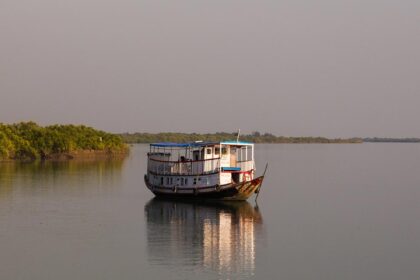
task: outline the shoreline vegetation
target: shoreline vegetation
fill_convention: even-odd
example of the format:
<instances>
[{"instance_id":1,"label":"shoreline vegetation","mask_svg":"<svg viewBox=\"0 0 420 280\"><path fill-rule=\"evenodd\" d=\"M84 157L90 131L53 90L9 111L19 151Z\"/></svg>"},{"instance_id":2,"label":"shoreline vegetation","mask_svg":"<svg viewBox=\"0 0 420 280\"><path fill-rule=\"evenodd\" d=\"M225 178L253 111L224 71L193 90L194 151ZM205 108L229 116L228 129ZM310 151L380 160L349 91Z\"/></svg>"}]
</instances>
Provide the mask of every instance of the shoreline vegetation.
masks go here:
<instances>
[{"instance_id":1,"label":"shoreline vegetation","mask_svg":"<svg viewBox=\"0 0 420 280\"><path fill-rule=\"evenodd\" d=\"M140 143L171 142L179 142L181 143L199 141L211 142L226 141L236 139L237 133L218 132L218 133L205 134L189 133L127 133L119 134L122 138L124 142L129 144ZM335 139L330 139L323 137L290 137L278 136L268 133L253 132L252 134L239 135L241 141L257 143L271 143L275 144L284 143L300 143L304 144L313 143L363 143L363 138L355 138L343 139L339 138Z\"/></svg>"},{"instance_id":2,"label":"shoreline vegetation","mask_svg":"<svg viewBox=\"0 0 420 280\"><path fill-rule=\"evenodd\" d=\"M23 122L14 124L6 124L0 123L0 161L8 161L19 160L23 161L48 160L90 159L116 157L125 157L129 150L127 145L125 144L120 136L91 128L83 125L54 125L43 127L33 122Z\"/></svg>"},{"instance_id":3,"label":"shoreline vegetation","mask_svg":"<svg viewBox=\"0 0 420 280\"><path fill-rule=\"evenodd\" d=\"M181 143L199 141L215 142L236 139L237 133L230 133L222 132L202 134L194 133L133 133L113 134L82 125L54 125L42 127L34 122L23 122L14 124L6 124L0 123L0 162L18 160L22 161L49 160L57 161L74 159L89 160L109 158L123 158L128 154L129 148L127 144L165 142L177 142ZM268 133L253 132L249 134L240 135L240 140L253 143L294 144L314 144L319 143L323 144L370 143L420 143L420 138L341 138L331 139L323 137L292 137L278 136Z\"/></svg>"}]
</instances>

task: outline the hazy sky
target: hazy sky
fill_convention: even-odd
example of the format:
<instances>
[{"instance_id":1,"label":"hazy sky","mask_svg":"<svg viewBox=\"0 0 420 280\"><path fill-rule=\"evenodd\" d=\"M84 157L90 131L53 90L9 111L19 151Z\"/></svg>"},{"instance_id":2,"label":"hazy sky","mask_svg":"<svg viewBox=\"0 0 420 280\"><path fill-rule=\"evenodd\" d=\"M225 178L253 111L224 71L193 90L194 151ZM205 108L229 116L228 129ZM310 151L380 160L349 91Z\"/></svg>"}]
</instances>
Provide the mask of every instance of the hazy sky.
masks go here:
<instances>
[{"instance_id":1,"label":"hazy sky","mask_svg":"<svg viewBox=\"0 0 420 280\"><path fill-rule=\"evenodd\" d=\"M267 131L280 135L319 135L333 137L364 136L420 136L420 0L354 0L350 1L330 0L259 0L251 1L207 0L148 1L138 0L0 0L0 122L8 123L31 119L41 124L64 123L82 123L113 132L158 131L206 132L225 131Z\"/></svg>"}]
</instances>

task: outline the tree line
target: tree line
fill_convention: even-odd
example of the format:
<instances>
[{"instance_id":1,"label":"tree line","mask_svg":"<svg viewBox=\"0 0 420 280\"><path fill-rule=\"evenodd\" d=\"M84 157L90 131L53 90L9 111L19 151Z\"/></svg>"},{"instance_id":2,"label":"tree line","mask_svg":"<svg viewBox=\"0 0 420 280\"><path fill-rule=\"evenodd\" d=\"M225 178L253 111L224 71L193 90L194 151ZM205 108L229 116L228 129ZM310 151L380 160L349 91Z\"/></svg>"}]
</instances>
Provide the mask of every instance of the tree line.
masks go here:
<instances>
[{"instance_id":1,"label":"tree line","mask_svg":"<svg viewBox=\"0 0 420 280\"><path fill-rule=\"evenodd\" d=\"M125 150L126 146L121 137L113 134L98 130L82 125L53 125L44 127L40 126L34 122L22 122L14 124L6 124L0 123L0 159L16 159L27 160L44 159L49 157L54 154L69 153L76 151L87 150L118 152Z\"/></svg>"},{"instance_id":2,"label":"tree line","mask_svg":"<svg viewBox=\"0 0 420 280\"><path fill-rule=\"evenodd\" d=\"M366 142L385 143L420 143L420 138L383 138L376 137L372 138L364 138L363 141Z\"/></svg>"},{"instance_id":3,"label":"tree line","mask_svg":"<svg viewBox=\"0 0 420 280\"><path fill-rule=\"evenodd\" d=\"M216 133L203 134L191 133L124 133L120 135L125 143L144 143L167 142L173 142L182 143L198 141L206 141L213 142L235 140L237 136L237 133L218 132ZM276 136L270 133L254 132L250 134L240 135L240 140L255 143L362 143L362 138L340 139L330 139L323 137L294 137Z\"/></svg>"}]
</instances>

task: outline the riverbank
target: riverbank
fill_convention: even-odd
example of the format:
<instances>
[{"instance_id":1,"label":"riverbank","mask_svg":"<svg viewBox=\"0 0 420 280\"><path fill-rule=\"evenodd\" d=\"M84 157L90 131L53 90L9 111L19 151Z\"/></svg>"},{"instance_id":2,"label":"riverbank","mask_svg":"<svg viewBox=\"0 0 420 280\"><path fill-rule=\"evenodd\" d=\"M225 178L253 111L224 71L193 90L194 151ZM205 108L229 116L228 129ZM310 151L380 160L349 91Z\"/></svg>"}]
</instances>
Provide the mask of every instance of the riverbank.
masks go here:
<instances>
[{"instance_id":1,"label":"riverbank","mask_svg":"<svg viewBox=\"0 0 420 280\"><path fill-rule=\"evenodd\" d=\"M46 160L55 160L90 159L124 157L128 154L129 149L120 136L119 136L82 125L55 125L43 127L33 122L22 122L15 124L4 124L0 123L0 161L11 161L16 160L23 161Z\"/></svg>"}]
</instances>

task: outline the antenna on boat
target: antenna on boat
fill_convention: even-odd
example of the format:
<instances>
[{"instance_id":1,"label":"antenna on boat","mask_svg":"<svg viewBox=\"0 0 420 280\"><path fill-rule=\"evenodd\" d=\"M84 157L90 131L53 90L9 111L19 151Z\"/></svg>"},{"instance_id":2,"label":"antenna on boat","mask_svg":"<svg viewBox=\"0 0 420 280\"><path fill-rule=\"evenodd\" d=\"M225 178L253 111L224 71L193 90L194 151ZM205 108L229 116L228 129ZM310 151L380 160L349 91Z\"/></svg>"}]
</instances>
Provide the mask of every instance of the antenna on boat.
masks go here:
<instances>
[{"instance_id":1,"label":"antenna on boat","mask_svg":"<svg viewBox=\"0 0 420 280\"><path fill-rule=\"evenodd\" d=\"M239 142L240 130L239 128L238 130L236 142Z\"/></svg>"}]
</instances>

